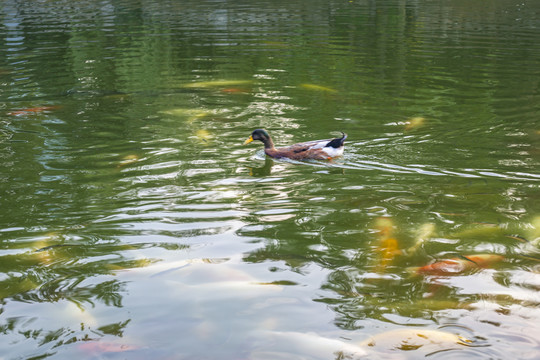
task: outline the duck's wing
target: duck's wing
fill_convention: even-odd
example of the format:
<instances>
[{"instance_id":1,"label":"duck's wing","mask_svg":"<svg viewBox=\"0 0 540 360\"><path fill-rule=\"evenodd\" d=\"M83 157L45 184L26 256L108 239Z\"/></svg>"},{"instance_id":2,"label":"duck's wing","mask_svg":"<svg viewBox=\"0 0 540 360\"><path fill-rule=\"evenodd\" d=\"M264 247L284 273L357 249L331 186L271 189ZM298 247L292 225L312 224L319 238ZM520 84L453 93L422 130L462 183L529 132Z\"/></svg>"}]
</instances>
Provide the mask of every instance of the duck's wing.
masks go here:
<instances>
[{"instance_id":1,"label":"duck's wing","mask_svg":"<svg viewBox=\"0 0 540 360\"><path fill-rule=\"evenodd\" d=\"M305 142L296 144L286 147L275 149L276 150L268 155L275 157L282 158L282 157L299 160L304 159L310 159L325 160L331 157L325 152L325 146L333 139L328 139L326 140L321 140Z\"/></svg>"},{"instance_id":2,"label":"duck's wing","mask_svg":"<svg viewBox=\"0 0 540 360\"><path fill-rule=\"evenodd\" d=\"M298 153L310 150L321 149L325 147L328 143L332 141L332 139L324 139L322 140L318 140L310 141L299 143L283 148L293 152Z\"/></svg>"},{"instance_id":3,"label":"duck's wing","mask_svg":"<svg viewBox=\"0 0 540 360\"><path fill-rule=\"evenodd\" d=\"M311 141L298 144L296 145L301 145L302 147L306 147L310 149L319 149L326 148L328 147L337 149L343 147L345 141L348 135L342 132L342 137L338 138L319 140Z\"/></svg>"},{"instance_id":4,"label":"duck's wing","mask_svg":"<svg viewBox=\"0 0 540 360\"><path fill-rule=\"evenodd\" d=\"M285 157L293 159L313 159L324 160L342 155L343 151L343 142L345 141L346 135L344 134L342 138L317 140L304 142L268 151L265 152L272 157Z\"/></svg>"}]
</instances>

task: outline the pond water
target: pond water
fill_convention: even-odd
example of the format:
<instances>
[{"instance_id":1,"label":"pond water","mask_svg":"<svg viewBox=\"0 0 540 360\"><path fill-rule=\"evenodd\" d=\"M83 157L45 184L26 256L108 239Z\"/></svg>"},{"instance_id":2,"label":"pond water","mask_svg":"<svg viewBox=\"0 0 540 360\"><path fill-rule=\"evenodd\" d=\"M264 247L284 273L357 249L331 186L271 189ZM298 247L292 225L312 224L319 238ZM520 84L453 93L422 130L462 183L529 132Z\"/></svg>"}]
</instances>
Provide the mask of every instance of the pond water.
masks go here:
<instances>
[{"instance_id":1,"label":"pond water","mask_svg":"<svg viewBox=\"0 0 540 360\"><path fill-rule=\"evenodd\" d=\"M540 2L531 0L451 1L410 0L250 1L99 0L59 1L3 0L0 6L0 294L0 359L84 358L129 359L415 359L419 358L536 359L540 356ZM255 128L266 128L278 146L348 133L344 156L331 162L301 162L266 159L260 142L242 145Z\"/></svg>"}]
</instances>

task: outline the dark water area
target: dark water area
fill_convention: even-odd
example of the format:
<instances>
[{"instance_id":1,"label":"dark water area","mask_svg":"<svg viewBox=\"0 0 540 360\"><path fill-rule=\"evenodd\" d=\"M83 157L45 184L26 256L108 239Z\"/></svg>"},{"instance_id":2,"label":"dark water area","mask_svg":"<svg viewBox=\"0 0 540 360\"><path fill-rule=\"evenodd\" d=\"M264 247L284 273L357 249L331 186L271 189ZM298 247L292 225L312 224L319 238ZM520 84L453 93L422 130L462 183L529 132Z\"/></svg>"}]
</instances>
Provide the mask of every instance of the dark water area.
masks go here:
<instances>
[{"instance_id":1,"label":"dark water area","mask_svg":"<svg viewBox=\"0 0 540 360\"><path fill-rule=\"evenodd\" d=\"M457 359L537 359L540 355L540 2L505 0L479 1L199 1L119 0L43 1L3 0L0 9L0 359L345 359ZM261 143L242 144L256 128L266 128L278 146L348 134L344 156L329 162L275 160L265 157Z\"/></svg>"}]
</instances>

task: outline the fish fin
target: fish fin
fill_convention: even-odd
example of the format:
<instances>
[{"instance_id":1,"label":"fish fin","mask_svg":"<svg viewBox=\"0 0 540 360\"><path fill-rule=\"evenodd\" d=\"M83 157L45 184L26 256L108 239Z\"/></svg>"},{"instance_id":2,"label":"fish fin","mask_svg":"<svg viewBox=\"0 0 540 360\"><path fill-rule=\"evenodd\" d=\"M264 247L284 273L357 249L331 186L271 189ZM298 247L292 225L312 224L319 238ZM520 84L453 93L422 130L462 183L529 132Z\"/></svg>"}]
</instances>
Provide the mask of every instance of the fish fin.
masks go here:
<instances>
[{"instance_id":1,"label":"fish fin","mask_svg":"<svg viewBox=\"0 0 540 360\"><path fill-rule=\"evenodd\" d=\"M461 345L469 346L472 342L472 340L470 340L461 336L458 335L458 341L457 343Z\"/></svg>"},{"instance_id":2,"label":"fish fin","mask_svg":"<svg viewBox=\"0 0 540 360\"><path fill-rule=\"evenodd\" d=\"M462 255L458 255L458 259L459 258L469 261L478 266L478 263L471 259L466 256Z\"/></svg>"}]
</instances>

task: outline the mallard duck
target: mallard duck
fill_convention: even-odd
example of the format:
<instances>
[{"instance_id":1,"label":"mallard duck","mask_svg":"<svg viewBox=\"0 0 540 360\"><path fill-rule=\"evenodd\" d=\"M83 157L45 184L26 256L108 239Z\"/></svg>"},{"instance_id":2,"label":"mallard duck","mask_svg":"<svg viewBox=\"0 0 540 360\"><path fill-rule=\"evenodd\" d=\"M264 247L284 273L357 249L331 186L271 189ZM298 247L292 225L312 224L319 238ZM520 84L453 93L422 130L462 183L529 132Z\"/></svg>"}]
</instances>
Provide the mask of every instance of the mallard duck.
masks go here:
<instances>
[{"instance_id":1,"label":"mallard duck","mask_svg":"<svg viewBox=\"0 0 540 360\"><path fill-rule=\"evenodd\" d=\"M344 150L344 142L347 137L345 133L342 132L342 137L333 139L317 140L299 143L285 147L275 148L272 139L266 130L262 129L256 129L244 143L245 145L255 140L263 142L264 146L264 150L267 155L273 158L287 158L295 160L311 159L320 160L329 160L342 155Z\"/></svg>"}]
</instances>

